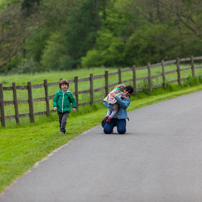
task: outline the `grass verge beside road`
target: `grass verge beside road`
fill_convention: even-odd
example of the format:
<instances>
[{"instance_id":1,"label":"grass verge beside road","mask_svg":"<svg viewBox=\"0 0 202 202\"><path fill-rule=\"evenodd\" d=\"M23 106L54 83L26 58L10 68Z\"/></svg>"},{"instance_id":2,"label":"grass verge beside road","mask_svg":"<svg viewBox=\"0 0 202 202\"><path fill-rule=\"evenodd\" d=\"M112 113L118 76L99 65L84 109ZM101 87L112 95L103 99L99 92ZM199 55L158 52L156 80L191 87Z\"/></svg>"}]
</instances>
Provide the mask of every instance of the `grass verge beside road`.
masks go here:
<instances>
[{"instance_id":1,"label":"grass verge beside road","mask_svg":"<svg viewBox=\"0 0 202 202\"><path fill-rule=\"evenodd\" d=\"M106 115L107 109L101 104L97 104L96 111L91 111L83 113L72 115L68 117L67 128L67 134L62 136L59 132L58 121L54 120L47 122L40 123L30 124L25 125L14 128L1 128L0 135L0 193L11 183L29 169L34 166L36 162L41 160L54 150L65 144L75 137L88 130L100 124L101 120ZM159 95L154 95L143 97L133 97L130 105L128 109L128 112L145 106L165 100L188 94L202 90L202 85L197 86L179 89L175 91L169 92L165 92Z\"/></svg>"}]
</instances>

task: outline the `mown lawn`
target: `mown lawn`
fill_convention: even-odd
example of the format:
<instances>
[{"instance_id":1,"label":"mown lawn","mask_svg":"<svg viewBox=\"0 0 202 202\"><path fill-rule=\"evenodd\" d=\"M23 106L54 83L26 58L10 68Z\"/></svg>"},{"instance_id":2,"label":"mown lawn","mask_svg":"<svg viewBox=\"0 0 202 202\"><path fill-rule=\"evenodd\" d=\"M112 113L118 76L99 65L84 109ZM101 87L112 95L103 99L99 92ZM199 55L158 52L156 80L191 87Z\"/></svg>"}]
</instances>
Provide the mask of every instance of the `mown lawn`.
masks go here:
<instances>
[{"instance_id":1,"label":"mown lawn","mask_svg":"<svg viewBox=\"0 0 202 202\"><path fill-rule=\"evenodd\" d=\"M69 71L57 72L57 71L42 73L31 74L13 75L0 76L0 83L3 83L3 86L12 86L12 82L14 82L18 85L26 85L29 81L33 84L43 83L44 79L48 79L48 83L55 82L59 81L60 78L64 78L68 80L72 80L76 75L79 78L84 78L89 77L91 73L95 76L98 75L103 75L107 69L109 73L113 72L117 72L117 68L108 68L110 69L104 68L79 69L73 71ZM34 112L40 112L46 110L46 105L44 101L39 102L34 102ZM45 93L44 88L40 88L36 89L32 89L33 95L33 99L38 98L44 97ZM27 90L17 90L17 94L18 100L28 100L28 95ZM19 114L29 114L29 108L28 104L19 104ZM84 82L79 82L79 91L88 90L90 89L90 84L88 80ZM14 115L15 110L13 105L6 105L5 108L5 116ZM103 77L102 79L94 80L93 85L94 89L102 87L105 85L105 81ZM79 94L79 103L90 102L90 94ZM13 91L4 91L4 101L13 101ZM105 94L104 90L94 93L94 101L104 98ZM59 89L58 85L48 87L48 95L54 95ZM137 78L147 77L148 73L147 69L143 70L137 70ZM151 69L151 76L156 75L162 73L162 69L160 66ZM166 81L168 82L177 79L177 73L176 73L166 75ZM128 72L122 73L122 80L132 79L132 71ZM147 80L145 81L138 81L137 86L139 88L147 88L148 86ZM181 71L181 78L186 78L191 75L191 70ZM118 75L114 75L109 77L109 84L113 83L118 82ZM165 72L176 70L176 64L165 66ZM162 83L162 77L151 80L153 85ZM196 76L202 75L202 69L196 69ZM70 83L69 91L74 92L74 83ZM7 121L6 125L11 125L15 124L15 120L10 120L12 121ZM191 65L181 65L181 68L185 68ZM29 121L27 117L20 122ZM50 100L50 106L52 109L52 100ZM132 85L134 84L131 82L126 83Z\"/></svg>"},{"instance_id":2,"label":"mown lawn","mask_svg":"<svg viewBox=\"0 0 202 202\"><path fill-rule=\"evenodd\" d=\"M67 128L67 134L63 136L59 133L58 122L56 113L53 114L48 118L41 116L40 120L34 124L26 123L20 126L1 128L0 133L0 183L0 192L4 190L12 181L19 177L25 172L32 167L33 167L36 162L41 160L54 150L63 145L69 141L82 133L87 130L99 125L102 119L105 115L107 110L102 104L97 104L91 107L85 107L84 110L78 113L72 114L68 117ZM177 87L170 92L160 88L154 91L152 95L148 95L144 93L140 93L138 97L132 97L132 101L128 109L128 111L134 110L138 108L168 99L202 90L202 85L198 85L194 87L190 87L182 88Z\"/></svg>"}]
</instances>

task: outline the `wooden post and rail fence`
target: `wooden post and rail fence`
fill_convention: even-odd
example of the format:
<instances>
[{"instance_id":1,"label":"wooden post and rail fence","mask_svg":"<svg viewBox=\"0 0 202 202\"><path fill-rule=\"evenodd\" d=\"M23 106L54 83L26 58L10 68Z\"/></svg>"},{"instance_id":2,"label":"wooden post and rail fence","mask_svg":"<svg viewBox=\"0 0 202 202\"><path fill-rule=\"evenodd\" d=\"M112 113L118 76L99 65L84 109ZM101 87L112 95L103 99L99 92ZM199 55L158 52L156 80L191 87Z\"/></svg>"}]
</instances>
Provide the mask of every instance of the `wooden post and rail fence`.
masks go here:
<instances>
[{"instance_id":1,"label":"wooden post and rail fence","mask_svg":"<svg viewBox=\"0 0 202 202\"><path fill-rule=\"evenodd\" d=\"M166 61L161 61L161 63L153 64L154 65L149 64L144 67L137 67L133 66L132 68L124 69L119 68L118 71L110 73L106 70L104 74L94 76L91 73L89 77L79 79L76 75L73 80L69 80L70 84L74 83L74 91L72 93L75 97L77 108L87 105L93 105L94 102L102 102L103 98L98 100L94 100L94 93L100 91L105 91L106 96L109 92L109 88L116 86L117 84L130 82L134 88L134 95L137 96L137 92L143 90L143 88L137 88L137 81L147 81L148 85L149 92L152 93L152 89L159 87L163 87L166 88L166 75L170 74L177 73L177 80L168 81L171 83L178 83L181 87L181 82L188 78L181 78L181 72L187 70L191 70L192 76L195 77L195 69L202 68L202 66L195 67L194 62L198 60L202 60L202 57L195 57L191 56L190 58L182 58L184 59L177 58L176 60ZM49 95L48 90L50 86L58 86L59 82L48 83L47 79L45 79L44 83L31 85L31 82L27 82L27 85L21 86L17 86L13 82L11 87L4 87L2 83L0 83L0 114L1 126L5 127L6 123L6 120L15 119L16 123L20 125L20 118L29 117L31 123L35 122L35 116L42 115L48 116L54 110L50 110L49 101L53 99L55 95ZM34 112L34 102L40 102L45 100L46 107L45 111L38 112ZM37 98L33 99L33 94L32 90L38 88L44 88L45 97ZM28 100L17 100L17 90L27 90ZM24 114L20 114L18 104L28 104L29 108L29 113ZM79 91L79 82L89 81L90 89L88 90ZM90 102L79 103L79 94L90 94ZM96 79L102 79L102 77L105 81L105 85L96 89L93 88L93 84ZM14 115L5 116L5 105L13 105L14 109ZM13 91L13 101L4 101L4 91ZM140 70L144 70L146 69L148 73L147 77L137 78L136 72ZM151 76L151 68L162 66L161 67L162 73L155 75ZM180 69L180 63L185 61L191 61L191 66L186 68ZM176 69L171 71L165 71L165 65L176 64ZM109 78L114 75L119 75L116 83L109 84ZM132 72L131 77L126 80L121 79L124 72ZM162 78L162 84L152 85L152 80L160 77Z\"/></svg>"}]
</instances>

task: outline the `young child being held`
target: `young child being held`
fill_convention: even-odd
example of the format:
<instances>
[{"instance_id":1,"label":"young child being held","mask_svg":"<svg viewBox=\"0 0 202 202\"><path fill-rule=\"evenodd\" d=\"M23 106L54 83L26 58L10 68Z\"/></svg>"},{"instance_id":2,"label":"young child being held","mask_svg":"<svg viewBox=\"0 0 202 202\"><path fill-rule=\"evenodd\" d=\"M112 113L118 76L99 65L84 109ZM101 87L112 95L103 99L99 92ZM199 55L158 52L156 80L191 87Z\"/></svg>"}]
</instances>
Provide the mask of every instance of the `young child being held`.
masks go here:
<instances>
[{"instance_id":1,"label":"young child being held","mask_svg":"<svg viewBox=\"0 0 202 202\"><path fill-rule=\"evenodd\" d=\"M108 96L104 98L104 102L108 103L109 105L110 103L110 107L105 118L106 122L108 122L109 123L118 110L118 105L116 99L109 94L111 93L115 93L116 95L117 96L123 99L127 98L123 95L124 88L125 90L125 86L124 84L120 84L116 86L115 89L114 89L107 95Z\"/></svg>"},{"instance_id":2,"label":"young child being held","mask_svg":"<svg viewBox=\"0 0 202 202\"><path fill-rule=\"evenodd\" d=\"M61 90L57 91L53 100L53 103L54 111L58 111L60 130L61 134L63 134L64 135L66 131L66 123L68 115L70 112L71 108L71 104L72 104L73 112L76 112L76 105L75 100L71 92L68 90L69 86L69 82L66 80L62 80L59 82L59 86Z\"/></svg>"}]
</instances>

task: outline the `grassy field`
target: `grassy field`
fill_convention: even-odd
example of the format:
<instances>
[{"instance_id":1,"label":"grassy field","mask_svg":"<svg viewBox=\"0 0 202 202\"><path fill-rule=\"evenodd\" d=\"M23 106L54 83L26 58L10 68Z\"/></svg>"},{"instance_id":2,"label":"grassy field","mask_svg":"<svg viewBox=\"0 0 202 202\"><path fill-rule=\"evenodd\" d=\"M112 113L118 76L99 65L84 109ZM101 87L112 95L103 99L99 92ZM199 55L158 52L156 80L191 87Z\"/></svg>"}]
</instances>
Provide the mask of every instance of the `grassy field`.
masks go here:
<instances>
[{"instance_id":1,"label":"grassy field","mask_svg":"<svg viewBox=\"0 0 202 202\"><path fill-rule=\"evenodd\" d=\"M96 104L95 106L83 108L82 112L73 114L72 112L68 118L67 127L67 134L62 136L59 132L58 122L56 117L56 113L51 115L47 121L47 118L42 116L40 121L33 124L28 123L20 126L16 126L16 128L1 128L0 135L0 182L0 192L4 190L12 181L19 177L36 163L45 157L51 152L87 130L99 125L102 119L105 115L107 110L102 104ZM176 86L175 91L167 92L162 89L155 89L153 95L149 96L143 93L136 97L132 97L132 101L128 109L128 111L134 110L145 106L168 99L202 90L202 85L198 85L194 87L180 88Z\"/></svg>"},{"instance_id":2,"label":"grassy field","mask_svg":"<svg viewBox=\"0 0 202 202\"><path fill-rule=\"evenodd\" d=\"M27 85L28 80L33 84L43 83L44 79L47 79L49 83L52 82L57 82L61 77L71 81L76 75L78 78L82 78L89 77L91 72L94 76L104 74L107 69L109 72L117 72L117 68L105 69L107 68L93 68L91 69L81 69L72 71L54 72L30 74L0 76L0 83L3 83L3 86L12 86L12 82L14 82L18 85ZM34 102L34 112L40 112L46 110L46 106L44 101L40 102ZM17 90L18 100L28 100L28 95L27 90ZM45 96L43 87L38 89L33 89L33 98L39 98ZM19 104L19 114L25 114L29 113L29 108L28 104ZM14 115L14 105L6 105L5 108L5 116ZM79 82L79 91L85 90L89 90L90 86L89 81L84 82ZM79 103L89 102L90 98L89 94L79 94ZM13 95L12 91L4 91L4 101L13 101ZM94 89L101 87L105 85L104 79L98 79L93 82ZM97 100L105 96L105 90L94 93L94 100ZM146 77L148 73L147 70L137 70L137 78ZM53 95L59 90L58 85L49 87L48 92L49 90L49 95ZM161 67L151 68L151 74L154 75L160 74L162 72ZM122 73L122 80L127 80L131 78L132 79L132 72L128 72ZM177 79L177 72L172 74L166 75L167 82ZM109 77L109 85L118 81L118 75L114 75ZM181 78L186 78L191 75L191 70L186 71L181 71ZM176 69L176 64L165 66L165 71L171 71ZM147 88L147 82L139 81L137 84L138 88L143 88L141 87ZM161 77L151 81L153 85L159 84L163 82ZM15 124L15 120L6 121L6 125L10 126ZM196 69L196 75L202 75L202 69ZM74 83L70 83L70 91L74 92ZM29 118L20 119L21 123L29 121ZM180 67L183 68L187 67L189 65L184 65ZM131 81L125 84L133 85ZM50 106L52 109L52 100L50 100Z\"/></svg>"},{"instance_id":3,"label":"grassy field","mask_svg":"<svg viewBox=\"0 0 202 202\"><path fill-rule=\"evenodd\" d=\"M56 113L51 113L50 117L42 116L37 116L34 123L29 123L29 119L23 119L20 126L16 125L14 121L7 122L7 128L1 128L0 133L0 192L4 190L12 181L19 177L36 163L45 157L51 152L87 130L100 124L101 120L105 116L107 109L101 104L97 103L92 106L87 106L80 108L79 112L71 113L68 118L67 129L67 133L64 137L59 133L58 118ZM178 87L177 84L168 85L166 89L160 88L154 89L151 96L148 91L138 92L138 97L132 96L131 99L132 101L127 111L130 111L151 104L168 99L202 90L202 85L200 84L198 79L191 78L186 82L184 82L182 87ZM16 82L17 85L26 85L27 81L31 81L33 84L42 83L44 79L48 79L49 82L56 82L62 77L69 80L73 79L76 74L81 78L88 77L90 73L97 75L104 74L105 68L98 69L94 68L95 69L87 69L68 72L51 72L42 74L24 75L20 75L0 76L0 82L4 83L4 86L11 86L12 82ZM147 76L147 70L142 71L138 71L138 77L142 77ZM160 67L152 69L152 75L161 73ZM13 114L14 109L10 106L7 106L6 111L7 114ZM103 85L103 81L94 82L95 88L99 87ZM191 75L191 71L184 71L182 77L187 77ZM80 86L80 90L89 88L89 84L84 84ZM176 69L175 65L170 65L166 71L170 71ZM131 76L127 73L123 73L123 80L127 79ZM6 100L12 100L12 95L5 94ZM171 80L176 79L176 74L166 78ZM110 83L114 83L118 78L114 76L110 81ZM44 92L36 92L37 96L44 96ZM26 106L22 104L21 109L21 113L25 110ZM40 102L37 107L41 110L43 106ZM55 93L58 89L57 85L51 93ZM202 75L202 73L199 69L196 73L198 75ZM114 72L118 69L110 69L110 72ZM22 94L22 99L26 99L26 96Z\"/></svg>"}]
</instances>

